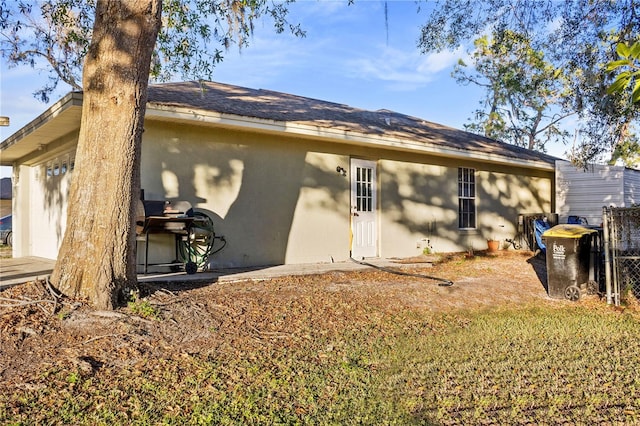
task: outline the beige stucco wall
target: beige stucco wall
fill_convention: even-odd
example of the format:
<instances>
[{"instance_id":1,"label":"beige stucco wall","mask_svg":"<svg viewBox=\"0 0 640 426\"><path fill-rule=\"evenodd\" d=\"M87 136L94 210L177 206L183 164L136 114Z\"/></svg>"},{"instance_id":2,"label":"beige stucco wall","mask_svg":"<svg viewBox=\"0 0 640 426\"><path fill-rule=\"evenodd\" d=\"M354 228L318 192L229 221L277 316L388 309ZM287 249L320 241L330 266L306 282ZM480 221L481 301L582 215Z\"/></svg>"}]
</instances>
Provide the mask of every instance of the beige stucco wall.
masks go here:
<instances>
[{"instance_id":1,"label":"beige stucco wall","mask_svg":"<svg viewBox=\"0 0 640 426\"><path fill-rule=\"evenodd\" d=\"M146 120L142 156L142 185L146 199L186 200L212 217L217 235L223 235L228 242L224 250L212 257L210 267L258 266L269 264L348 261L350 246L350 190L349 173L345 176L335 170L337 166L349 170L350 157L376 161L378 173L379 255L383 257L404 257L419 254L428 243L437 252L480 250L486 248L486 237L495 236L502 239L515 236L518 213L553 211L553 173L463 160L454 160L423 154L407 153L315 140ZM17 168L14 228L20 228L20 238L14 238L14 255L55 258L64 233L68 187L74 173L46 178L46 165L72 156L77 134L70 134L50 145L45 152L36 153ZM461 232L458 228L457 167L476 168L478 230ZM150 263L174 260L172 235L155 235L151 244Z\"/></svg>"},{"instance_id":2,"label":"beige stucco wall","mask_svg":"<svg viewBox=\"0 0 640 426\"><path fill-rule=\"evenodd\" d=\"M15 165L13 168L13 177L12 181L13 189L13 216L12 220L13 238L13 244L12 251L14 257L30 256L31 238L31 234L29 228L31 201L30 193L31 175L31 167L24 165ZM41 211L45 206L41 206Z\"/></svg>"},{"instance_id":3,"label":"beige stucco wall","mask_svg":"<svg viewBox=\"0 0 640 426\"><path fill-rule=\"evenodd\" d=\"M212 258L211 266L247 266L288 263L344 261L349 259L350 237L350 194L349 177L336 172L337 165L348 169L350 156L378 161L379 254L383 257L400 257L418 255L428 243L436 252L475 250L486 249L486 237L511 238L516 235L517 216L523 212L552 212L552 173L531 172L525 169L486 165L481 163L284 137L154 122L147 122L143 151L143 186L147 199L185 199L213 217L217 234L224 235L228 242L227 247ZM457 167L476 167L478 230L461 232L458 228Z\"/></svg>"},{"instance_id":4,"label":"beige stucco wall","mask_svg":"<svg viewBox=\"0 0 640 426\"><path fill-rule=\"evenodd\" d=\"M382 209L381 220L381 257L405 257L420 254L427 245L435 252L449 252L486 249L486 238L504 239L516 237L518 215L529 212L552 212L552 173L533 173L524 169L489 165L471 161L454 160L424 156L397 155L394 160L379 160L382 185L380 200ZM458 167L476 168L476 188L477 230L458 230L458 196L457 179Z\"/></svg>"},{"instance_id":5,"label":"beige stucco wall","mask_svg":"<svg viewBox=\"0 0 640 426\"><path fill-rule=\"evenodd\" d=\"M142 185L146 199L177 199L190 201L197 209L211 215L217 235L224 235L228 245L212 259L212 266L247 266L273 264L347 260L349 252L349 179L337 173L336 166L348 167L348 155L328 152L329 145L257 134L233 132L226 130L153 123L147 126L143 148Z\"/></svg>"}]
</instances>

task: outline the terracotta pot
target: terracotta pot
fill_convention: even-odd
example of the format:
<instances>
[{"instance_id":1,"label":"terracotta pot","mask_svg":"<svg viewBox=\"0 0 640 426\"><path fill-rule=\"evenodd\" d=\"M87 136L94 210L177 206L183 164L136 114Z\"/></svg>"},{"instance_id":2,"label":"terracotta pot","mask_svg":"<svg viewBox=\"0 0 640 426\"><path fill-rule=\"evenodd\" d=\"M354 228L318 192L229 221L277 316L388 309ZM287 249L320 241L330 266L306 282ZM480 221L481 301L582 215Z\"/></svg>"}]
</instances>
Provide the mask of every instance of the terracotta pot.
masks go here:
<instances>
[{"instance_id":1,"label":"terracotta pot","mask_svg":"<svg viewBox=\"0 0 640 426\"><path fill-rule=\"evenodd\" d=\"M500 240L487 240L488 247L488 251L490 252L494 252L498 251L500 242L498 241Z\"/></svg>"}]
</instances>

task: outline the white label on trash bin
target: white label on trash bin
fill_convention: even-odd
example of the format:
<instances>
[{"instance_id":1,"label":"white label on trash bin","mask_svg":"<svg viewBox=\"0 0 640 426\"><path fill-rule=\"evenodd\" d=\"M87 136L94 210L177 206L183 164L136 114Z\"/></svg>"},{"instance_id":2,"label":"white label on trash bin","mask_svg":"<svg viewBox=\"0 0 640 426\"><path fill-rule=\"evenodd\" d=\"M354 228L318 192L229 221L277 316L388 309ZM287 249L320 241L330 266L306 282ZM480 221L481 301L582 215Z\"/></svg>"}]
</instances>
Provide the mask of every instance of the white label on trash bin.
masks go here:
<instances>
[{"instance_id":1,"label":"white label on trash bin","mask_svg":"<svg viewBox=\"0 0 640 426\"><path fill-rule=\"evenodd\" d=\"M563 260L565 259L565 246L563 245L557 245L555 241L553 244L553 253L552 255L554 259L558 259Z\"/></svg>"}]
</instances>

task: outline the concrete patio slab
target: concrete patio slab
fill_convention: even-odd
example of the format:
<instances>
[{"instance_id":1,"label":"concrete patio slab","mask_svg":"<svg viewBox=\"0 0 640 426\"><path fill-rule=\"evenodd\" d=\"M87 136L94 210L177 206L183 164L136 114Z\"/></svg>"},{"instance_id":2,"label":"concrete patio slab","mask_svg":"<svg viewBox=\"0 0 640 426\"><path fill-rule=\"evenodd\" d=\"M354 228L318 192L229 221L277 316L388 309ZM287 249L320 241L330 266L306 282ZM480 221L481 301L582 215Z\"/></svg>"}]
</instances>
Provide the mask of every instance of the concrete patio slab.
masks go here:
<instances>
[{"instance_id":1,"label":"concrete patio slab","mask_svg":"<svg viewBox=\"0 0 640 426\"><path fill-rule=\"evenodd\" d=\"M233 282L247 280L267 280L284 276L318 274L330 272L366 270L375 267L387 267L398 269L408 266L415 265L415 263L401 263L396 260L384 259L372 259L367 261L371 266L353 262L341 262L306 264L280 265L251 268L235 268L210 270L189 275L184 272L166 273L151 273L138 275L138 281L147 283L178 282ZM6 258L0 259L0 290L14 285L45 278L52 273L55 261L37 257L24 257L22 258ZM424 266L425 262L419 262Z\"/></svg>"},{"instance_id":2,"label":"concrete patio slab","mask_svg":"<svg viewBox=\"0 0 640 426\"><path fill-rule=\"evenodd\" d=\"M43 279L52 273L56 261L37 257L22 257L20 258L0 258L0 290L7 287L39 279Z\"/></svg>"},{"instance_id":3,"label":"concrete patio slab","mask_svg":"<svg viewBox=\"0 0 640 426\"><path fill-rule=\"evenodd\" d=\"M192 281L229 282L248 280L266 280L284 276L320 274L330 272L344 272L370 269L374 267L353 262L333 262L329 263L297 264L268 266L252 268L240 268L218 269L196 273L188 276L185 272L138 275L139 282L169 282ZM376 267L382 267L399 268L406 265L401 264L389 260L376 259L366 261Z\"/></svg>"}]
</instances>

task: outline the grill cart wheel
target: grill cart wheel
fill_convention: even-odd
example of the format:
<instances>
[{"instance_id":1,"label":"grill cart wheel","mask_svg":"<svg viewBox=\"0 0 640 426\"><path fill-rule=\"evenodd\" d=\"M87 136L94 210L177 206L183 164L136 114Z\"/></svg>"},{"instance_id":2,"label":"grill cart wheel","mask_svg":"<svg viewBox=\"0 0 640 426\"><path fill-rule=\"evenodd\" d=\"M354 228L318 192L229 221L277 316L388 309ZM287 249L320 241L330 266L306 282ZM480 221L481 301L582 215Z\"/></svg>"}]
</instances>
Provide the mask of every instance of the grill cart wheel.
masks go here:
<instances>
[{"instance_id":1,"label":"grill cart wheel","mask_svg":"<svg viewBox=\"0 0 640 426\"><path fill-rule=\"evenodd\" d=\"M195 262L187 262L185 265L185 270L187 274L191 275L196 273L198 268Z\"/></svg>"},{"instance_id":2,"label":"grill cart wheel","mask_svg":"<svg viewBox=\"0 0 640 426\"><path fill-rule=\"evenodd\" d=\"M576 301L580 299L581 295L581 292L579 287L575 285L570 285L572 286L567 287L565 291L565 298L572 301Z\"/></svg>"}]
</instances>

